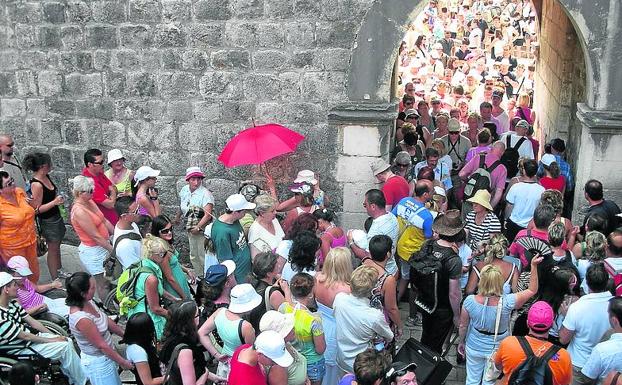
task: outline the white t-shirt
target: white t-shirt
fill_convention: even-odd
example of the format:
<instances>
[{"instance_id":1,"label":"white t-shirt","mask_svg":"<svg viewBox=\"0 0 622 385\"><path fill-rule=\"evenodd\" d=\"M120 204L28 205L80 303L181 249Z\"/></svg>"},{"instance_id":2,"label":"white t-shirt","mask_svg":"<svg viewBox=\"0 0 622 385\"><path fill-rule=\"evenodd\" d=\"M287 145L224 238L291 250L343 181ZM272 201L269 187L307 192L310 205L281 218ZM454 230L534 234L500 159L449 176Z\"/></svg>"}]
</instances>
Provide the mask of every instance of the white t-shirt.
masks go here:
<instances>
[{"instance_id":1,"label":"white t-shirt","mask_svg":"<svg viewBox=\"0 0 622 385\"><path fill-rule=\"evenodd\" d=\"M266 230L256 219L251 225L248 232L248 243L262 252L266 252L275 250L285 235L283 230L278 220L276 218L272 221L275 231L275 235Z\"/></svg>"},{"instance_id":2,"label":"white t-shirt","mask_svg":"<svg viewBox=\"0 0 622 385\"><path fill-rule=\"evenodd\" d=\"M142 243L139 241L127 238L120 241L116 249L116 254L117 258L123 267L125 269L134 263L140 261L141 257ZM112 244L114 245L118 237L125 234L132 233L140 234L138 227L135 223L132 223L132 230L126 230L120 229L116 224L114 231L113 240Z\"/></svg>"},{"instance_id":3,"label":"white t-shirt","mask_svg":"<svg viewBox=\"0 0 622 385\"><path fill-rule=\"evenodd\" d=\"M494 117L499 121L500 127L498 127L497 132L500 133L500 132L505 133L509 131L510 127L510 121L509 116L506 111L503 111L502 113ZM532 143L528 140L527 141L528 143ZM523 147L522 144L521 147Z\"/></svg>"},{"instance_id":4,"label":"white t-shirt","mask_svg":"<svg viewBox=\"0 0 622 385\"><path fill-rule=\"evenodd\" d=\"M517 150L519 154L519 157L523 157L531 159L534 159L533 147L531 141L525 136L525 140ZM500 140L507 146L507 136L511 135L510 143L513 148L522 137L510 131L511 132L507 132L501 136ZM508 175L508 178L514 177L514 175Z\"/></svg>"},{"instance_id":5,"label":"white t-shirt","mask_svg":"<svg viewBox=\"0 0 622 385\"><path fill-rule=\"evenodd\" d=\"M190 188L189 185L185 185L181 190L179 194L180 198L180 208L184 216L187 214L189 206L197 206L202 208L209 204L214 204L214 198L212 194L208 189L203 186L199 186L194 192L190 192Z\"/></svg>"},{"instance_id":6,"label":"white t-shirt","mask_svg":"<svg viewBox=\"0 0 622 385\"><path fill-rule=\"evenodd\" d=\"M511 187L506 197L507 202L513 205L512 211L509 219L516 224L524 228L526 228L533 217L534 212L540 201L541 195L546 189L538 183L531 183L519 182Z\"/></svg>"},{"instance_id":7,"label":"white t-shirt","mask_svg":"<svg viewBox=\"0 0 622 385\"><path fill-rule=\"evenodd\" d=\"M140 346L136 344L129 344L126 349L126 356L127 360L133 363L137 363L148 362L148 356L146 351Z\"/></svg>"},{"instance_id":8,"label":"white t-shirt","mask_svg":"<svg viewBox=\"0 0 622 385\"><path fill-rule=\"evenodd\" d=\"M288 260L284 266L282 271L281 276L285 281L290 282L293 277L297 272L293 270L290 262ZM316 272L315 270L309 270L305 269L301 272L311 275L311 276L315 276Z\"/></svg>"},{"instance_id":9,"label":"white t-shirt","mask_svg":"<svg viewBox=\"0 0 622 385\"><path fill-rule=\"evenodd\" d=\"M570 331L574 331L574 335L567 349L571 357L573 366L582 368L588 359L593 348L601 339L603 335L610 327L608 313L609 299L613 298L609 291L598 293L590 293L580 298L574 303L570 305L565 318L563 322L563 326Z\"/></svg>"}]
</instances>

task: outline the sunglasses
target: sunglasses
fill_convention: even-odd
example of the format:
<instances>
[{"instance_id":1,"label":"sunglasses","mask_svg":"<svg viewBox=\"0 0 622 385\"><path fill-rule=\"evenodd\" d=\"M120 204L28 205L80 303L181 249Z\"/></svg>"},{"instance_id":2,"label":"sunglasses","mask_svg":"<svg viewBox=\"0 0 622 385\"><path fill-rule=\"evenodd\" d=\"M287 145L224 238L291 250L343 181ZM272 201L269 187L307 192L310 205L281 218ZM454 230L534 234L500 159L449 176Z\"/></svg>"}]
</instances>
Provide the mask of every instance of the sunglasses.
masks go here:
<instances>
[{"instance_id":1,"label":"sunglasses","mask_svg":"<svg viewBox=\"0 0 622 385\"><path fill-rule=\"evenodd\" d=\"M401 164L397 163L396 165L399 167L404 168L411 166L408 164Z\"/></svg>"},{"instance_id":2,"label":"sunglasses","mask_svg":"<svg viewBox=\"0 0 622 385\"><path fill-rule=\"evenodd\" d=\"M167 229L163 229L158 232L161 234L168 234L172 232L172 228L165 228Z\"/></svg>"},{"instance_id":3,"label":"sunglasses","mask_svg":"<svg viewBox=\"0 0 622 385\"><path fill-rule=\"evenodd\" d=\"M89 194L93 194L94 190L94 189L91 188L91 189L83 191L81 192Z\"/></svg>"},{"instance_id":4,"label":"sunglasses","mask_svg":"<svg viewBox=\"0 0 622 385\"><path fill-rule=\"evenodd\" d=\"M458 135L461 133L459 132L449 132L449 135Z\"/></svg>"},{"instance_id":5,"label":"sunglasses","mask_svg":"<svg viewBox=\"0 0 622 385\"><path fill-rule=\"evenodd\" d=\"M94 164L101 165L105 164L104 163L104 160L100 160L102 161L94 162L96 161L90 163Z\"/></svg>"},{"instance_id":6,"label":"sunglasses","mask_svg":"<svg viewBox=\"0 0 622 385\"><path fill-rule=\"evenodd\" d=\"M14 181L15 182L13 177L10 177L6 183L3 187L9 187L14 185Z\"/></svg>"}]
</instances>

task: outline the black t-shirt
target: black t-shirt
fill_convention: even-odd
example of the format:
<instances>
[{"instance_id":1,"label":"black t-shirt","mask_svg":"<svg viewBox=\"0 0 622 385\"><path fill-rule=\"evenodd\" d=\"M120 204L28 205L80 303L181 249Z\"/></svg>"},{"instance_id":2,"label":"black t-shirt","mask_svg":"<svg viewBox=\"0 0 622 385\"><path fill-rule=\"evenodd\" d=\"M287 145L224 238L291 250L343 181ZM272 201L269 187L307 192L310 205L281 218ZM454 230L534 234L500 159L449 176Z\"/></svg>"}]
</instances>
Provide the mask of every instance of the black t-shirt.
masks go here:
<instances>
[{"instance_id":1,"label":"black t-shirt","mask_svg":"<svg viewBox=\"0 0 622 385\"><path fill-rule=\"evenodd\" d=\"M586 211L583 223L582 229L584 229L588 217L596 213L603 216L607 219L608 223L606 231L605 236L607 236L614 230L619 226L619 220L620 218L616 215L621 212L619 207L615 202L608 200L603 200L603 202L589 207Z\"/></svg>"},{"instance_id":2,"label":"black t-shirt","mask_svg":"<svg viewBox=\"0 0 622 385\"><path fill-rule=\"evenodd\" d=\"M250 313L248 321L249 321L255 330L258 335L259 331L259 325L261 317L266 313L265 290L270 286L270 297L274 291L278 291L282 293L281 289L269 285L263 281L259 281L255 286L256 292L260 295L262 300L261 304L253 309ZM272 310L278 310L277 308Z\"/></svg>"},{"instance_id":3,"label":"black t-shirt","mask_svg":"<svg viewBox=\"0 0 622 385\"><path fill-rule=\"evenodd\" d=\"M179 344L185 344L193 351L193 364L195 371L196 379L203 375L206 369L206 361L204 355L204 348L196 341L194 342L190 341L188 337L184 336L174 336L163 342L163 346L160 354L161 362L166 366L167 366L176 346ZM174 362L171 368L169 381L168 384L173 385L181 385L183 384L177 362Z\"/></svg>"}]
</instances>

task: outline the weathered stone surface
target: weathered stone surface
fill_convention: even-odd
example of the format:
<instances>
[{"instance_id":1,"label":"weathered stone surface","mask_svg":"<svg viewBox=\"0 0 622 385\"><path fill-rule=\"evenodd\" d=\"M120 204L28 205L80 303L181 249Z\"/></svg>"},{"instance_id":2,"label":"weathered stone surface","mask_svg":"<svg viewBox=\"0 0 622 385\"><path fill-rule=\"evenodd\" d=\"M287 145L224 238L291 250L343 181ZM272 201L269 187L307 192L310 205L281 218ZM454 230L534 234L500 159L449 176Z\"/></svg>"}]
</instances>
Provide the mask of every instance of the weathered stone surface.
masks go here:
<instances>
[{"instance_id":1,"label":"weathered stone surface","mask_svg":"<svg viewBox=\"0 0 622 385\"><path fill-rule=\"evenodd\" d=\"M40 95L45 96L52 96L60 94L62 91L62 85L63 81L62 76L59 72L55 71L41 71L38 75L38 81L39 91Z\"/></svg>"}]
</instances>

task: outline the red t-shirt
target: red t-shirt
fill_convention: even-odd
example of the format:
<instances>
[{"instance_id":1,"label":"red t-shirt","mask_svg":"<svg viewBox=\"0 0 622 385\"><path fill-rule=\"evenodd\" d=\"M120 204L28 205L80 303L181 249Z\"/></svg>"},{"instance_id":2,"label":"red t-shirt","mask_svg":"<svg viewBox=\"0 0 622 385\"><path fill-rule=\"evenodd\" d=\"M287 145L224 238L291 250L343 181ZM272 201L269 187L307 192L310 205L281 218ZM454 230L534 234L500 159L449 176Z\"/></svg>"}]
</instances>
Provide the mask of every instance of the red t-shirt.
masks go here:
<instances>
[{"instance_id":1,"label":"red t-shirt","mask_svg":"<svg viewBox=\"0 0 622 385\"><path fill-rule=\"evenodd\" d=\"M523 266L525 267L529 265L529 262L525 256L525 248L516 242L515 240L523 237L530 236L544 241L548 243L548 232L542 231L534 228L532 229L527 229L519 231L516 236L514 242L510 246L508 250L510 254L518 257L521 261ZM564 240L561 246L565 251L568 247L566 241Z\"/></svg>"},{"instance_id":2,"label":"red t-shirt","mask_svg":"<svg viewBox=\"0 0 622 385\"><path fill-rule=\"evenodd\" d=\"M109 198L109 193L112 182L107 178L103 172L96 176L92 175L88 170L89 169L84 168L82 174L83 175L92 178L94 181L94 191L92 195L92 199L97 205L103 214L105 218L109 220L113 226L117 224L118 218L115 210L104 207L101 203L102 202Z\"/></svg>"},{"instance_id":3,"label":"red t-shirt","mask_svg":"<svg viewBox=\"0 0 622 385\"><path fill-rule=\"evenodd\" d=\"M409 187L408 183L404 177L398 175L394 175L387 180L382 188L382 191L385 197L387 205L394 206L402 199L409 196Z\"/></svg>"},{"instance_id":4,"label":"red t-shirt","mask_svg":"<svg viewBox=\"0 0 622 385\"><path fill-rule=\"evenodd\" d=\"M249 344L243 344L236 349L231 358L230 365L230 371L228 379L228 385L267 385L267 380L259 362L255 367L239 361L239 353L243 350L252 346Z\"/></svg>"},{"instance_id":5,"label":"red t-shirt","mask_svg":"<svg viewBox=\"0 0 622 385\"><path fill-rule=\"evenodd\" d=\"M565 187L565 177L561 175L560 174L557 178L553 178L546 176L541 178L539 182L545 189L551 189L563 192L563 191Z\"/></svg>"}]
</instances>

